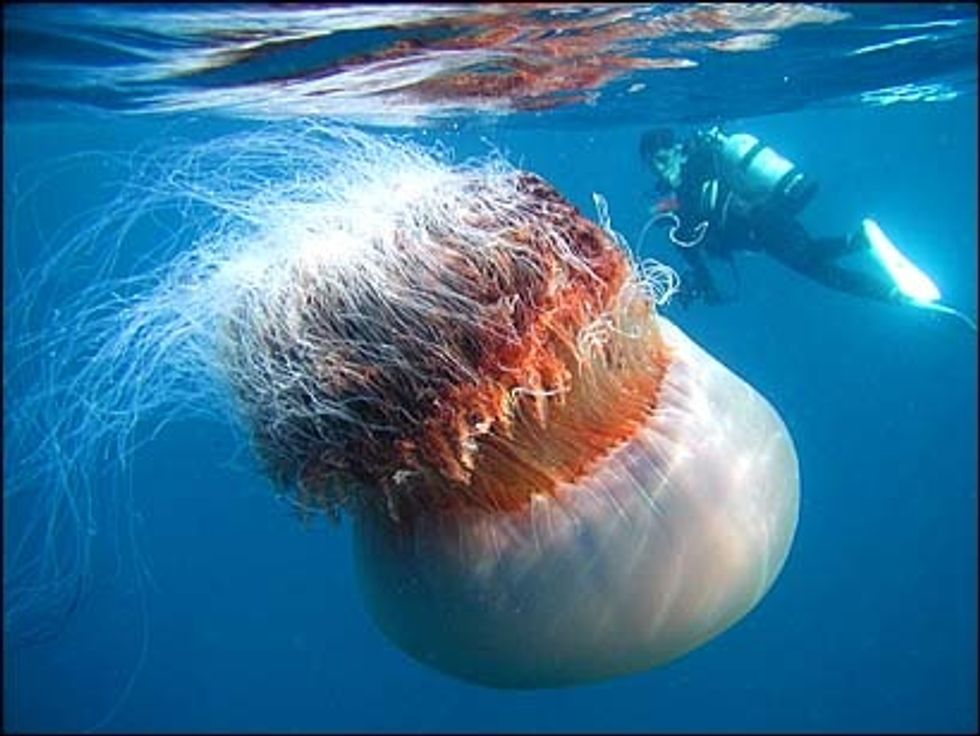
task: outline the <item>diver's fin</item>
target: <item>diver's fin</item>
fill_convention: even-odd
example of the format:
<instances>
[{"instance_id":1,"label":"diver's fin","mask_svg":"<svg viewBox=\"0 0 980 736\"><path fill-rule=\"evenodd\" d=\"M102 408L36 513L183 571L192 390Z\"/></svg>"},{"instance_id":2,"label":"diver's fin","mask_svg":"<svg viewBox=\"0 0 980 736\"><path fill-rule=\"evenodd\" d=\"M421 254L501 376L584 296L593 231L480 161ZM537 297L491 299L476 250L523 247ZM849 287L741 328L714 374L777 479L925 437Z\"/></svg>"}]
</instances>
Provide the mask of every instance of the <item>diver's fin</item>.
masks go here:
<instances>
[{"instance_id":1,"label":"diver's fin","mask_svg":"<svg viewBox=\"0 0 980 736\"><path fill-rule=\"evenodd\" d=\"M964 323L975 332L979 331L976 321L957 309L938 302L926 303L919 303L913 302L914 305L928 310L935 311L955 317Z\"/></svg>"},{"instance_id":2,"label":"diver's fin","mask_svg":"<svg viewBox=\"0 0 980 736\"><path fill-rule=\"evenodd\" d=\"M860 237L867 245L871 253L891 278L898 293L917 306L931 305L941 299L941 292L933 281L906 256L898 249L873 219L865 218L861 223Z\"/></svg>"},{"instance_id":3,"label":"diver's fin","mask_svg":"<svg viewBox=\"0 0 980 736\"><path fill-rule=\"evenodd\" d=\"M867 248L893 281L893 294L896 300L908 305L953 316L963 322L974 332L978 331L976 321L955 308L940 302L941 292L933 281L894 245L878 224L872 218L864 218L860 229L852 239L853 244Z\"/></svg>"}]
</instances>

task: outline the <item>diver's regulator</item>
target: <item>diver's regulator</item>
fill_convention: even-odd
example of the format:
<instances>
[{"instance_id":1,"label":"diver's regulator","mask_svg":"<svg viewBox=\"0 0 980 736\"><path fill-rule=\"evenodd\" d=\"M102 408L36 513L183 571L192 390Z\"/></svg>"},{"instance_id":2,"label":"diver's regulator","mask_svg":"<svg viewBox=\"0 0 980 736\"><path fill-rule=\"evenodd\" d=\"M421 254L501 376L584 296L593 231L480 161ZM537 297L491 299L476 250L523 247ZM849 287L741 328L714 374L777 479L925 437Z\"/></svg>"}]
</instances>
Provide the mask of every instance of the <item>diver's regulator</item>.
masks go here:
<instances>
[{"instance_id":1,"label":"diver's regulator","mask_svg":"<svg viewBox=\"0 0 980 736\"><path fill-rule=\"evenodd\" d=\"M773 206L793 214L799 212L816 193L817 183L805 176L794 164L752 135L744 133L725 135L716 126L702 134L715 148L723 178L730 188L747 205L751 207L762 205Z\"/></svg>"}]
</instances>

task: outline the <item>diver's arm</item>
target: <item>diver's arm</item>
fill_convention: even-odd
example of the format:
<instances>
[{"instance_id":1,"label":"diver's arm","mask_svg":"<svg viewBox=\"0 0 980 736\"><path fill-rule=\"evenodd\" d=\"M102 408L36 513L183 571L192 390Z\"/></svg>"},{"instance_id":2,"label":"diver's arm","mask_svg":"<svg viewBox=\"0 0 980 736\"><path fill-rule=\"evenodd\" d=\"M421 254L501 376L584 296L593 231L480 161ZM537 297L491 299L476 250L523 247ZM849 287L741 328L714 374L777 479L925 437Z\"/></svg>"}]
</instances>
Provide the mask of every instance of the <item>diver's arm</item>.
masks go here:
<instances>
[{"instance_id":1,"label":"diver's arm","mask_svg":"<svg viewBox=\"0 0 980 736\"><path fill-rule=\"evenodd\" d=\"M705 303L714 305L732 301L732 297L724 297L719 290L699 248L690 248L681 250L688 267L681 277L681 291L688 300L702 299Z\"/></svg>"}]
</instances>

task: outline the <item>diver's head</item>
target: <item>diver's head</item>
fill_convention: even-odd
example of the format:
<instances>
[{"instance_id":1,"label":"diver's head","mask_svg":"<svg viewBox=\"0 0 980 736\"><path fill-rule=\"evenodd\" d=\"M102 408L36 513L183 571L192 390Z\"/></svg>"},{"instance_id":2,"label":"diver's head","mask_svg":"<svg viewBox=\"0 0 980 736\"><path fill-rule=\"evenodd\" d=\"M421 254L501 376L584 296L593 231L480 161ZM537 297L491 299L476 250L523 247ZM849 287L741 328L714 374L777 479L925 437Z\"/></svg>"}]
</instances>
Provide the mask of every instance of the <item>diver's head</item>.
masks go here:
<instances>
[{"instance_id":1,"label":"diver's head","mask_svg":"<svg viewBox=\"0 0 980 736\"><path fill-rule=\"evenodd\" d=\"M642 136L640 143L640 150L641 158L657 178L657 189L662 192L676 190L680 187L682 167L686 160L683 144L676 141L674 134L670 129L661 128L649 131Z\"/></svg>"}]
</instances>

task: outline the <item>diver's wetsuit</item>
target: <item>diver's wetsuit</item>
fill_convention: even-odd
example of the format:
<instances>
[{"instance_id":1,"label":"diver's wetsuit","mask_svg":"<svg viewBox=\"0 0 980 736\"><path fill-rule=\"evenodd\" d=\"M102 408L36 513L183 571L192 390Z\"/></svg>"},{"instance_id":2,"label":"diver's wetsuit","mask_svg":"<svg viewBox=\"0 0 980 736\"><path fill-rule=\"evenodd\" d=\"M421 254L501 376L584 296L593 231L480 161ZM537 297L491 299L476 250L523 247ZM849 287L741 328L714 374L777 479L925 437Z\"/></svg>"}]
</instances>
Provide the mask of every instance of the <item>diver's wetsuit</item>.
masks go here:
<instances>
[{"instance_id":1,"label":"diver's wetsuit","mask_svg":"<svg viewBox=\"0 0 980 736\"><path fill-rule=\"evenodd\" d=\"M791 212L771 205L748 206L735 194L726 182L713 146L704 137L696 136L685 144L686 161L682 167L680 185L675 193L676 207L672 210L679 218L679 226L673 233L681 241L698 243L689 247L678 247L690 269L682 280L682 299L703 298L707 304L715 304L733 300L734 295L724 296L718 289L704 258L704 254L733 263L733 253L740 251L764 252L794 270L829 287L858 296L893 302L896 297L893 281L878 275L844 267L837 262L842 256L866 248L858 237L812 238ZM717 194L713 197L705 195L705 185L717 180ZM703 236L698 242L699 223L708 223Z\"/></svg>"}]
</instances>

